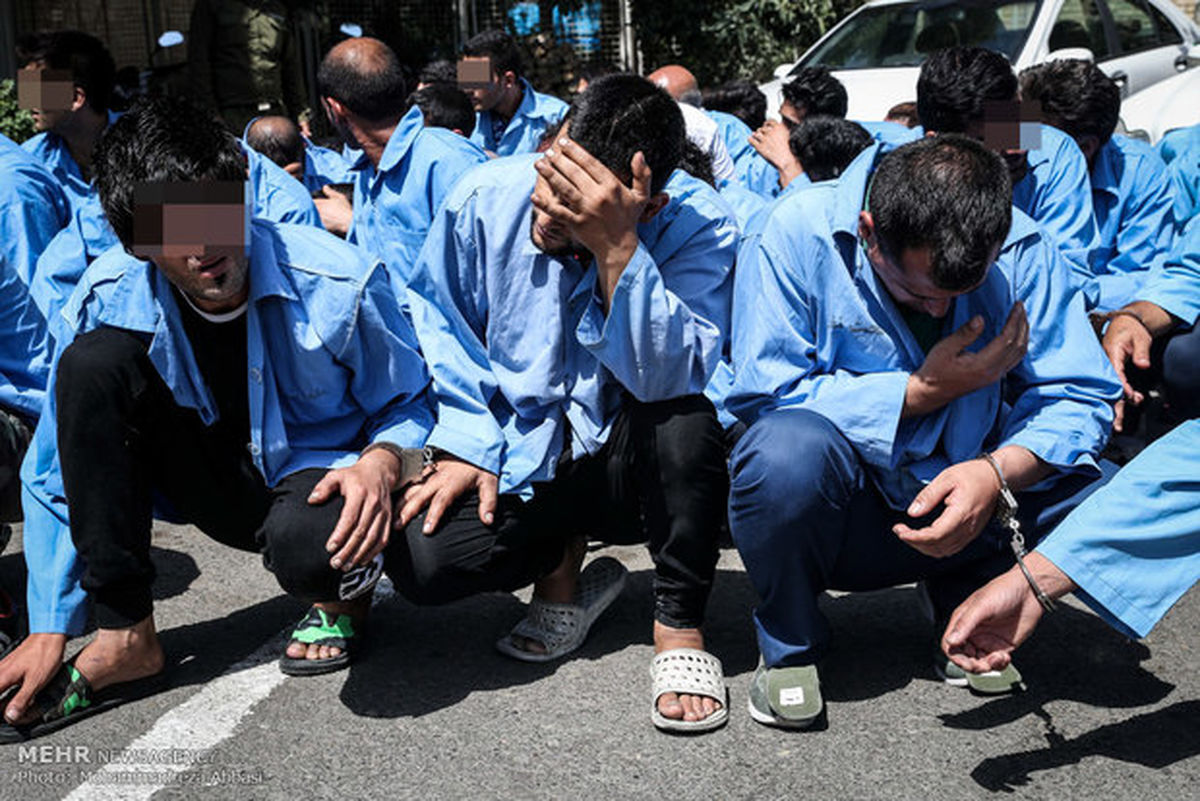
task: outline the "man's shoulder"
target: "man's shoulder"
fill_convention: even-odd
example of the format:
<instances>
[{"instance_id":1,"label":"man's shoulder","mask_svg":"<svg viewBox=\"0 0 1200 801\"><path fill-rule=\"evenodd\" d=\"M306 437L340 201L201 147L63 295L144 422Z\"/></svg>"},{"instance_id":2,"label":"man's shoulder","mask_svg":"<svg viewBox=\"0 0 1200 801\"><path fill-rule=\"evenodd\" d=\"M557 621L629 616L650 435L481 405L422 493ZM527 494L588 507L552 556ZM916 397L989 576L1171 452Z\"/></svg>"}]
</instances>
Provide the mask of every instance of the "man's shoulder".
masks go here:
<instances>
[{"instance_id":1,"label":"man's shoulder","mask_svg":"<svg viewBox=\"0 0 1200 801\"><path fill-rule=\"evenodd\" d=\"M1147 143L1130 137L1114 133L1110 140L1109 145L1114 148L1123 162L1126 170L1130 170L1134 179L1143 181L1160 175L1166 177L1166 164L1156 150Z\"/></svg>"},{"instance_id":2,"label":"man's shoulder","mask_svg":"<svg viewBox=\"0 0 1200 801\"><path fill-rule=\"evenodd\" d=\"M445 203L445 208L454 213L460 212L475 199L498 197L505 201L495 210L499 212L506 208L523 208L533 190L536 174L533 164L542 154L517 154L488 160L465 173L448 194Z\"/></svg>"},{"instance_id":3,"label":"man's shoulder","mask_svg":"<svg viewBox=\"0 0 1200 801\"><path fill-rule=\"evenodd\" d=\"M310 225L254 219L252 238L269 240L279 268L284 272L296 271L319 278L323 277L356 284L364 283L375 266L375 262L367 258L362 250L323 230Z\"/></svg>"},{"instance_id":4,"label":"man's shoulder","mask_svg":"<svg viewBox=\"0 0 1200 801\"><path fill-rule=\"evenodd\" d=\"M14 202L20 200L28 200L60 202L62 191L57 181L37 153L26 149L27 142L19 146L6 140L4 146L0 148L0 175L4 176L0 183L0 198L5 202Z\"/></svg>"},{"instance_id":5,"label":"man's shoulder","mask_svg":"<svg viewBox=\"0 0 1200 801\"><path fill-rule=\"evenodd\" d=\"M488 159L483 149L466 137L444 128L436 127L424 127L415 138L413 152L422 156L432 162L442 162L448 160L469 164L482 163Z\"/></svg>"},{"instance_id":6,"label":"man's shoulder","mask_svg":"<svg viewBox=\"0 0 1200 801\"><path fill-rule=\"evenodd\" d=\"M540 92L531 88L535 102L531 117L536 116L551 119L559 117L568 110L568 104L556 96Z\"/></svg>"}]
</instances>

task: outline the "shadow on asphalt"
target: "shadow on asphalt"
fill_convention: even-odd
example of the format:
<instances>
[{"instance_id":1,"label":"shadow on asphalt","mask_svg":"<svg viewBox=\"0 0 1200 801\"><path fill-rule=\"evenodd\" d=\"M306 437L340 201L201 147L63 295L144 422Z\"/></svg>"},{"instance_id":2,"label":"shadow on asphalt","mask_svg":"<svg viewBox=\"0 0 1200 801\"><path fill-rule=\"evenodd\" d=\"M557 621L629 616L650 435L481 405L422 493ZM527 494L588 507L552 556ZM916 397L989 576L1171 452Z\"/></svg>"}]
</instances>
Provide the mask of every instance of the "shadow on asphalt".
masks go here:
<instances>
[{"instance_id":1,"label":"shadow on asphalt","mask_svg":"<svg viewBox=\"0 0 1200 801\"><path fill-rule=\"evenodd\" d=\"M1047 748L986 758L972 770L971 777L986 790L1010 792L1029 783L1033 772L1049 770L1077 763L1085 758L1099 756L1156 769L1161 769L1200 753L1200 701L1176 702L1165 708L1100 727L1071 739L1064 738L1051 728L1046 734Z\"/></svg>"}]
</instances>

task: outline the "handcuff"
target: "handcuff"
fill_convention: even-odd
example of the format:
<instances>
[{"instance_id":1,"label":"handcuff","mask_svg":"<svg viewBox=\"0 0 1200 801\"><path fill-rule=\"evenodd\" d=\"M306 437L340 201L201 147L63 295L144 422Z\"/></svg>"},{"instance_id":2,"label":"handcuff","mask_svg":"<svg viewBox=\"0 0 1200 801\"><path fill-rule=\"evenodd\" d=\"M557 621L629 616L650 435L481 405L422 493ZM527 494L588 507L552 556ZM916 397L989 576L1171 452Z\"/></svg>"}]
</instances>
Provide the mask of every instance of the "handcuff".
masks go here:
<instances>
[{"instance_id":1,"label":"handcuff","mask_svg":"<svg viewBox=\"0 0 1200 801\"><path fill-rule=\"evenodd\" d=\"M360 457L374 450L383 449L394 455L399 461L401 466L400 477L397 487L402 487L406 484L419 480L423 477L427 469L435 469L435 463L438 456L438 451L429 445L422 448L403 448L387 442L378 442L369 446L361 452Z\"/></svg>"},{"instance_id":2,"label":"handcuff","mask_svg":"<svg viewBox=\"0 0 1200 801\"><path fill-rule=\"evenodd\" d=\"M1040 587L1024 562L1024 557L1028 553L1025 547L1025 539L1017 516L1018 506L1015 496L1011 490L999 465L993 455L985 451L979 457L987 462L997 475L1001 487L995 514L997 524L1011 532L1010 545L1015 557L1016 562L1032 590L1038 602L1045 611L1049 612L1055 610L1055 603Z\"/></svg>"}]
</instances>

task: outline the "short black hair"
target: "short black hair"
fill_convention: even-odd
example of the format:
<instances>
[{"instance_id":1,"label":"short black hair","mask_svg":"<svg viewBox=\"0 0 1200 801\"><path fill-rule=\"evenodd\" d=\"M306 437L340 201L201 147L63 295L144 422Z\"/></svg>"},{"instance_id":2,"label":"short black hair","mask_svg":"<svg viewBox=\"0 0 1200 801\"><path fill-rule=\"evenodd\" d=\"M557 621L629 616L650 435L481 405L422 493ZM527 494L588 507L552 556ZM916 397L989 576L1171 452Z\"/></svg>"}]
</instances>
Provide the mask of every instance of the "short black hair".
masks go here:
<instances>
[{"instance_id":1,"label":"short black hair","mask_svg":"<svg viewBox=\"0 0 1200 801\"><path fill-rule=\"evenodd\" d=\"M1010 175L1002 158L972 138L956 135L926 137L893 150L880 159L868 189L867 208L873 218L878 244L887 256L897 262L905 250L929 247L932 261L931 281L945 291L966 291L983 280L995 253L1006 237L1011 223L1012 208Z\"/></svg>"},{"instance_id":2,"label":"short black hair","mask_svg":"<svg viewBox=\"0 0 1200 801\"><path fill-rule=\"evenodd\" d=\"M676 102L663 90L641 76L623 74L600 77L576 98L568 113L570 137L625 182L630 180L630 164L636 152L641 151L652 172L652 192L660 191L672 173L681 163L686 133L682 114Z\"/></svg>"},{"instance_id":3,"label":"short black hair","mask_svg":"<svg viewBox=\"0 0 1200 801\"><path fill-rule=\"evenodd\" d=\"M921 125L928 131L943 133L965 133L970 125L983 119L987 102L1016 100L1019 84L1007 59L1000 53L980 47L952 47L932 53L922 64L917 85L917 111Z\"/></svg>"},{"instance_id":4,"label":"short black hair","mask_svg":"<svg viewBox=\"0 0 1200 801\"><path fill-rule=\"evenodd\" d=\"M428 63L418 72L417 82L421 84L444 84L457 85L457 65L450 60L440 59Z\"/></svg>"},{"instance_id":5,"label":"short black hair","mask_svg":"<svg viewBox=\"0 0 1200 801\"><path fill-rule=\"evenodd\" d=\"M845 87L825 66L813 66L800 69L781 88L783 98L806 115L826 115L845 118L848 106L848 97Z\"/></svg>"},{"instance_id":6,"label":"short black hair","mask_svg":"<svg viewBox=\"0 0 1200 801\"><path fill-rule=\"evenodd\" d=\"M603 76L614 74L618 74L622 72L617 66L610 62L602 60L591 60L581 65L576 71L576 78L585 80L589 83Z\"/></svg>"},{"instance_id":7,"label":"short black hair","mask_svg":"<svg viewBox=\"0 0 1200 801\"><path fill-rule=\"evenodd\" d=\"M514 39L501 29L489 29L479 33L467 41L463 47L463 55L471 57L490 57L494 71L501 76L510 71L519 77L523 74L521 55Z\"/></svg>"},{"instance_id":8,"label":"short black hair","mask_svg":"<svg viewBox=\"0 0 1200 801\"><path fill-rule=\"evenodd\" d=\"M303 163L305 159L305 144L298 126L288 118L279 116L255 119L248 127L245 138L249 146L281 167L294 163Z\"/></svg>"},{"instance_id":9,"label":"short black hair","mask_svg":"<svg viewBox=\"0 0 1200 801\"><path fill-rule=\"evenodd\" d=\"M212 114L184 98L154 96L139 98L121 118L108 127L99 142L94 157L97 188L101 205L112 228L128 251L133 243L134 187L140 183L212 181L247 181L247 165L244 153L236 137Z\"/></svg>"},{"instance_id":10,"label":"short black hair","mask_svg":"<svg viewBox=\"0 0 1200 801\"><path fill-rule=\"evenodd\" d=\"M841 118L824 115L808 116L789 133L789 145L792 152L800 162L806 175L814 182L837 178L857 155L873 143L873 137L860 124Z\"/></svg>"},{"instance_id":11,"label":"short black hair","mask_svg":"<svg viewBox=\"0 0 1200 801\"><path fill-rule=\"evenodd\" d=\"M73 83L84 90L88 106L100 113L106 112L110 106L115 83L116 70L113 58L103 43L95 37L77 30L62 30L37 32L21 37L16 46L17 60L22 67L35 62L43 63L49 69L70 71Z\"/></svg>"},{"instance_id":12,"label":"short black hair","mask_svg":"<svg viewBox=\"0 0 1200 801\"><path fill-rule=\"evenodd\" d=\"M715 88L702 90L703 104L705 108L730 114L737 117L753 130L763 126L766 118L767 98L754 82L747 79L736 79Z\"/></svg>"},{"instance_id":13,"label":"short black hair","mask_svg":"<svg viewBox=\"0 0 1200 801\"><path fill-rule=\"evenodd\" d=\"M465 137L470 137L475 128L476 116L471 98L455 85L440 83L433 83L415 92L409 97L410 101L421 109L426 126L438 127L460 131Z\"/></svg>"},{"instance_id":14,"label":"short black hair","mask_svg":"<svg viewBox=\"0 0 1200 801\"><path fill-rule=\"evenodd\" d=\"M381 42L377 55L370 65L343 57L332 51L322 61L316 74L320 96L333 98L355 114L371 122L380 122L403 113L408 93L403 69L394 51Z\"/></svg>"},{"instance_id":15,"label":"short black hair","mask_svg":"<svg viewBox=\"0 0 1200 801\"><path fill-rule=\"evenodd\" d=\"M1101 146L1109 140L1118 123L1121 101L1120 90L1116 83L1091 61L1070 59L1053 61L1028 68L1020 74L1022 99L1040 102L1042 120L1078 139L1087 136L1095 136Z\"/></svg>"}]
</instances>

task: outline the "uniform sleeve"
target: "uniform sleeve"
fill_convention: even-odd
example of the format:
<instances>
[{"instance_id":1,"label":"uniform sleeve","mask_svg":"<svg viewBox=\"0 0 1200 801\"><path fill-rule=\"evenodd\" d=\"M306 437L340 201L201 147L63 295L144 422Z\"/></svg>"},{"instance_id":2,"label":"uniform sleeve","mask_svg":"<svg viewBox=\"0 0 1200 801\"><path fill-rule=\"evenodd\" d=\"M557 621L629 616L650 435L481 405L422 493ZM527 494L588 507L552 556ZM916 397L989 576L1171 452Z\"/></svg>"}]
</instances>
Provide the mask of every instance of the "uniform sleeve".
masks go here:
<instances>
[{"instance_id":1,"label":"uniform sleeve","mask_svg":"<svg viewBox=\"0 0 1200 801\"><path fill-rule=\"evenodd\" d=\"M1165 166L1156 157L1139 159L1137 182L1131 193L1130 204L1123 210L1116 242L1116 255L1104 267L1104 272L1094 279L1100 309L1117 309L1137 299L1137 294L1151 270L1160 265L1170 251L1175 237L1174 193Z\"/></svg>"},{"instance_id":2,"label":"uniform sleeve","mask_svg":"<svg viewBox=\"0 0 1200 801\"><path fill-rule=\"evenodd\" d=\"M1200 218L1196 218L1184 230L1177 240L1172 253L1158 269L1152 271L1137 299L1151 302L1190 325L1200 318Z\"/></svg>"},{"instance_id":3,"label":"uniform sleeve","mask_svg":"<svg viewBox=\"0 0 1200 801\"><path fill-rule=\"evenodd\" d=\"M1096 229L1090 179L1086 160L1073 142L1065 137L1056 152L1051 163L1054 169L1047 171L1046 179L1040 188L1037 206L1030 215L1063 252L1074 272L1080 285L1087 283L1091 279L1090 261L1093 250L1098 247L1098 234Z\"/></svg>"},{"instance_id":4,"label":"uniform sleeve","mask_svg":"<svg viewBox=\"0 0 1200 801\"><path fill-rule=\"evenodd\" d=\"M458 227L459 220L470 220L471 200L460 213L445 207L435 216L409 285L409 304L417 334L432 377L437 421L427 442L489 472L499 475L505 446L505 436L490 410L490 401L499 389L486 348L486 289L477 258L474 240L467 221Z\"/></svg>"},{"instance_id":5,"label":"uniform sleeve","mask_svg":"<svg viewBox=\"0 0 1200 801\"><path fill-rule=\"evenodd\" d=\"M846 370L819 373L815 300L793 261L845 270L833 243L820 236L797 236L796 252L788 255L764 243L758 235L747 239L740 251L734 291L732 353L734 384L726 404L738 418L749 424L771 410L802 407L816 412L832 421L868 463L882 469L891 469L909 375L901 370L857 374Z\"/></svg>"},{"instance_id":6,"label":"uniform sleeve","mask_svg":"<svg viewBox=\"0 0 1200 801\"><path fill-rule=\"evenodd\" d=\"M720 359L729 328L733 265L739 232L730 212L728 217L712 213L694 233L689 231L683 244L659 263L641 243L616 283L606 317L598 292L594 292L575 330L580 344L596 356L624 388L645 403L703 392ZM685 208L671 225L686 225L685 219L691 210Z\"/></svg>"},{"instance_id":7,"label":"uniform sleeve","mask_svg":"<svg viewBox=\"0 0 1200 801\"><path fill-rule=\"evenodd\" d=\"M1074 291L1068 266L1059 250L1042 236L1028 238L1015 245L1013 278L1016 299L1024 302L1031 334L1026 358L1007 376L1005 391L1012 408L1006 420L998 447L1013 445L1024 447L1043 461L1060 470L1096 470L1094 457L1106 444L1113 418L1112 403L1120 397L1121 387L1095 335L1085 311L1083 293Z\"/></svg>"},{"instance_id":8,"label":"uniform sleeve","mask_svg":"<svg viewBox=\"0 0 1200 801\"><path fill-rule=\"evenodd\" d=\"M352 372L351 392L367 414L366 435L371 443L385 442L404 448L423 448L433 425L433 413L429 390L429 378L414 334L402 311L381 264L377 263L372 270L362 295L355 332L340 359Z\"/></svg>"},{"instance_id":9,"label":"uniform sleeve","mask_svg":"<svg viewBox=\"0 0 1200 801\"><path fill-rule=\"evenodd\" d=\"M27 286L32 282L38 258L49 243L67 221L67 203L61 192L45 183L33 180L18 173L10 173L3 177L5 181L21 182L20 186L4 187L4 202L0 204L0 256Z\"/></svg>"},{"instance_id":10,"label":"uniform sleeve","mask_svg":"<svg viewBox=\"0 0 1200 801\"><path fill-rule=\"evenodd\" d=\"M1155 442L1080 505L1035 549L1058 567L1079 587L1074 593L1107 622L1130 637L1145 637L1178 599L1200 579L1200 482L1195 474L1196 454L1200 449L1200 421L1188 421Z\"/></svg>"}]
</instances>

